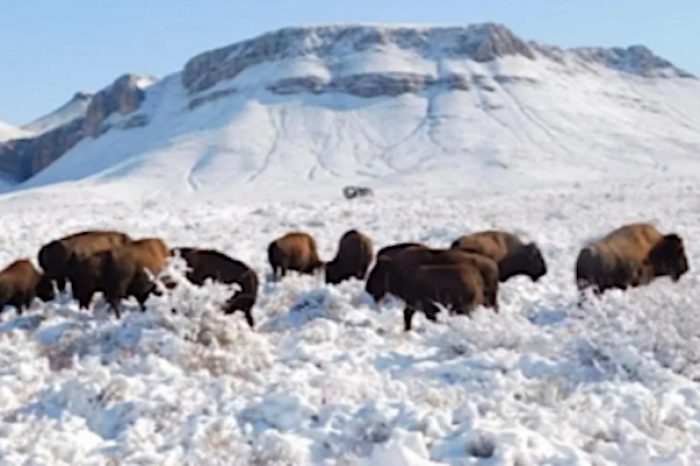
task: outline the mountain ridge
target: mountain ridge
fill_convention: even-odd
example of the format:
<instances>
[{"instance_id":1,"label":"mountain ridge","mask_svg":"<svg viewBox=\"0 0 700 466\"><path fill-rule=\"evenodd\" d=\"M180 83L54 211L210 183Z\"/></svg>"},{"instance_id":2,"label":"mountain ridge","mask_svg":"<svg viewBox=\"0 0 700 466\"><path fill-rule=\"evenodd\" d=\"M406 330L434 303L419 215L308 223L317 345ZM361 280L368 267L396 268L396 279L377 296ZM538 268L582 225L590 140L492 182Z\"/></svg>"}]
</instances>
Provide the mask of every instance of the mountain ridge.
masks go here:
<instances>
[{"instance_id":1,"label":"mountain ridge","mask_svg":"<svg viewBox=\"0 0 700 466\"><path fill-rule=\"evenodd\" d=\"M302 180L310 181L320 174L331 180L348 171L373 178L404 173L400 167L413 166L413 158L384 160L403 143L391 138L368 136L375 128L359 130L359 137L346 132L355 119L345 121L343 106L367 108L384 99L378 107L416 106L418 126L407 132L415 136L427 132L425 151L449 154L475 154L478 159L500 152L493 165L507 167L508 152L530 149L507 149L478 136L470 142L457 133L470 130L470 121L490 134L521 134L515 138L536 147L553 134L576 130L558 122L546 123L531 106L542 106L535 101L519 102L518 93L556 94L577 80L589 83L606 98L601 108L618 107L628 113L630 105L645 115L629 115L610 123L627 125L624 120L647 120L649 112L669 116L666 103L645 89L646 82L669 87L669 92L695 95L698 79L642 46L608 49L591 47L566 49L520 38L509 29L495 22L467 26L323 25L284 28L196 55L186 62L182 70L161 80L126 74L101 91L85 97L87 104L73 118L38 135L0 144L0 168L23 186L36 186L65 179L78 180L109 168L109 164L89 159L95 170L76 167L81 176L70 175L67 167L53 170L61 175L40 174L78 146L81 152L115 151L97 142L107 134L117 145L131 147L123 152L124 160L143 155L142 148L172 145L170 141L190 138L194 131L208 130L214 140L220 137L217 128L230 128L239 140L234 142L227 136L223 145L206 143L209 160L219 160L223 154L232 159L221 166L246 172L251 165L260 173L273 169L301 145L317 155L315 162L305 157ZM322 129L286 131L297 122L284 115L301 112L299 105L309 105L301 114L315 113ZM674 120L684 137L678 144L668 140L673 152L694 150L700 143L683 128L684 123ZM340 140L344 159L327 153L329 145L322 140L349 139L360 137L352 151ZM260 178L260 174L235 174L231 177L246 184ZM140 130L152 135L150 143L134 141ZM373 152L376 162L357 154L357 150ZM346 129L333 128L329 122L339 117ZM560 99L581 100L573 90ZM461 108L447 102L447 96L464 104ZM188 181L188 189L207 183ZM618 134L631 131L627 127L615 129ZM630 86L640 87L634 93L624 89ZM363 119L375 119L363 110ZM535 125L527 131L517 125ZM556 99L550 110L559 111ZM689 120L697 122L693 108ZM654 143L644 142L643 152ZM255 131L234 129L251 126ZM323 161L333 159L334 168ZM346 98L362 100L343 103ZM116 155L105 158L117 162ZM593 109L581 107L585 114ZM293 150L284 147L292 142Z\"/></svg>"}]
</instances>

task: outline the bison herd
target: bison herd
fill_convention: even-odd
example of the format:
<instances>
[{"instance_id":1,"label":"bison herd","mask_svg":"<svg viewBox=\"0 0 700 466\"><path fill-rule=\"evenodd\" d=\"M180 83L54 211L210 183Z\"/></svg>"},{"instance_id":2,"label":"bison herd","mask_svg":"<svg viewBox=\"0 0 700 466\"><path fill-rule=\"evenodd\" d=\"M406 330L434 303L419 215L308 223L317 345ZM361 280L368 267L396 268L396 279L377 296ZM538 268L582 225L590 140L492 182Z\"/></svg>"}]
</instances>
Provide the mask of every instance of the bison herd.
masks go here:
<instances>
[{"instance_id":1,"label":"bison herd","mask_svg":"<svg viewBox=\"0 0 700 466\"><path fill-rule=\"evenodd\" d=\"M365 290L379 304L388 293L404 301L404 330L411 330L412 315L419 311L434 322L441 305L454 313L468 315L479 305L498 311L498 285L517 275L524 275L536 282L547 273L547 265L536 243L526 243L512 233L501 231L485 231L462 236L454 241L448 249L431 248L420 243L404 243L386 246L374 256L372 239L356 230L350 230L340 238L336 255L329 263L320 260L315 239L305 232L291 232L271 242L268 247L268 258L274 281L279 280L291 270L301 274L324 273L326 284L337 284L352 278L366 280ZM45 301L53 301L57 290L64 292L68 282L81 309L89 309L94 293L101 292L118 319L122 300L133 296L145 311L145 302L151 294L159 295L178 286L164 271L171 256L181 257L187 265L186 280L201 287L207 280L238 286L221 310L226 314L241 311L250 327L254 327L252 310L257 298L259 279L255 271L244 263L215 250L186 247L169 248L161 238L136 239L117 231L93 230L74 234L45 244L38 252L39 271L28 259L17 260L0 272L0 306L13 305L19 314L36 298ZM620 227L601 239L582 248L575 264L576 284L580 294L579 307L583 302L588 288L597 296L609 289L625 289L648 284L657 277L668 276L675 282L690 269L682 240L676 233L664 235L649 223L636 223Z\"/></svg>"}]
</instances>

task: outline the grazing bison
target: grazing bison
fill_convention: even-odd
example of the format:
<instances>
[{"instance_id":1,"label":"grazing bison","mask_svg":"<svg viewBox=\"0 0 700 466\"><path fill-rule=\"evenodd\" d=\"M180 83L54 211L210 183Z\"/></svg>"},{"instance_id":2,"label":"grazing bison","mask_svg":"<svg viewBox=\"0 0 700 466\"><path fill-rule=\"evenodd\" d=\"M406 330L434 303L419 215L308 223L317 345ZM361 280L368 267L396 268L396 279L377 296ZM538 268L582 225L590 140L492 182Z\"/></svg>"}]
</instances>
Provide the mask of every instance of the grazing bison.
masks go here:
<instances>
[{"instance_id":1,"label":"grazing bison","mask_svg":"<svg viewBox=\"0 0 700 466\"><path fill-rule=\"evenodd\" d=\"M515 275L527 275L535 282L547 273L546 264L539 248L535 243L524 244L516 235L507 232L490 230L462 236L452 243L453 248L484 255L497 262L499 270L499 281L504 282Z\"/></svg>"},{"instance_id":2,"label":"grazing bison","mask_svg":"<svg viewBox=\"0 0 700 466\"><path fill-rule=\"evenodd\" d=\"M254 320L252 314L252 310L257 298L259 283L258 277L254 270L244 263L215 250L201 249L186 247L172 249L171 253L174 257L178 255L184 259L189 269L185 277L195 285L202 286L207 279L224 284L230 284L237 283L241 288L225 303L223 311L227 314L231 314L237 310L242 311L250 327L254 328Z\"/></svg>"},{"instance_id":3,"label":"grazing bison","mask_svg":"<svg viewBox=\"0 0 700 466\"><path fill-rule=\"evenodd\" d=\"M452 308L455 313L468 314L478 305L492 307L497 313L498 271L497 264L488 257L455 249L430 249L422 246L405 248L393 257L378 257L377 263L367 281L366 290L377 301L387 293L393 294L405 302L404 317L405 330L410 330L412 317L416 311L422 311L430 320L435 320L438 310L434 303L438 303Z\"/></svg>"},{"instance_id":4,"label":"grazing bison","mask_svg":"<svg viewBox=\"0 0 700 466\"><path fill-rule=\"evenodd\" d=\"M367 236L353 229L345 233L340 239L337 253L334 259L326 264L326 283L337 284L352 277L363 280L372 261L373 253L373 245L371 239Z\"/></svg>"},{"instance_id":5,"label":"grazing bison","mask_svg":"<svg viewBox=\"0 0 700 466\"><path fill-rule=\"evenodd\" d=\"M146 238L111 249L96 252L89 256L82 258L74 255L69 262L68 270L70 279L74 289L74 295L78 301L81 308L88 308L95 292L101 291L117 318L121 317L120 307L122 299L132 296L139 302L141 309L145 312L145 302L151 293L160 294L153 278L165 268L169 254L166 244L160 238Z\"/></svg>"},{"instance_id":6,"label":"grazing bison","mask_svg":"<svg viewBox=\"0 0 700 466\"><path fill-rule=\"evenodd\" d=\"M582 248L577 258L575 269L577 287L581 294L580 306L583 300L583 291L590 287L597 296L609 289L619 289L623 290L648 284L658 276L670 276L673 281L678 281L689 269L688 263L682 239L675 233L663 235L650 223L636 223L623 226L613 231L603 238Z\"/></svg>"},{"instance_id":7,"label":"grazing bison","mask_svg":"<svg viewBox=\"0 0 700 466\"><path fill-rule=\"evenodd\" d=\"M270 243L268 250L268 259L273 271L273 279L276 280L286 275L287 271L292 270L304 274L312 274L317 270L323 267L323 263L318 257L316 242L309 234L301 232L292 232Z\"/></svg>"},{"instance_id":8,"label":"grazing bison","mask_svg":"<svg viewBox=\"0 0 700 466\"><path fill-rule=\"evenodd\" d=\"M28 260L22 259L13 262L0 272L0 312L5 305L11 305L15 307L19 315L30 306L34 298L37 297L43 301L51 301L54 297L54 293L52 285L45 275L38 271L34 265Z\"/></svg>"},{"instance_id":9,"label":"grazing bison","mask_svg":"<svg viewBox=\"0 0 700 466\"><path fill-rule=\"evenodd\" d=\"M93 230L78 233L53 241L43 246L38 253L38 262L49 280L55 281L60 292L65 291L68 263L74 254L78 259L82 259L96 252L102 251L130 243L131 240L129 236L121 232L105 230Z\"/></svg>"}]
</instances>

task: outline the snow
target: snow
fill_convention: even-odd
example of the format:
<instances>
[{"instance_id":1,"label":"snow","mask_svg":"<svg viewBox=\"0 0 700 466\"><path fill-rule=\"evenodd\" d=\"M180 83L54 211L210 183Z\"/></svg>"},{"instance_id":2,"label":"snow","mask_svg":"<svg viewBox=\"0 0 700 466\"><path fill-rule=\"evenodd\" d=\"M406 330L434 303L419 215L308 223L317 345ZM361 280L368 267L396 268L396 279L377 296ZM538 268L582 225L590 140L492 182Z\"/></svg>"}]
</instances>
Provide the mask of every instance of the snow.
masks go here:
<instances>
[{"instance_id":1,"label":"snow","mask_svg":"<svg viewBox=\"0 0 700 466\"><path fill-rule=\"evenodd\" d=\"M91 96L87 94L78 93L68 102L52 112L34 121L23 126L22 129L33 135L31 136L38 136L69 123L75 119L84 117L87 111Z\"/></svg>"},{"instance_id":2,"label":"snow","mask_svg":"<svg viewBox=\"0 0 700 466\"><path fill-rule=\"evenodd\" d=\"M101 299L92 313L79 312L67 295L18 317L8 307L0 324L0 452L4 464L120 464L397 465L686 465L700 462L700 387L698 299L698 276L692 267L700 258L694 239L700 235L698 176L646 175L640 172L633 180L610 178L604 183L553 184L494 193L441 192L419 188L379 188L374 198L348 202L339 194L314 200L261 200L230 195L211 198L196 190L173 197L144 195L137 177L118 194L101 186L58 186L0 197L5 223L0 262L35 256L39 247L50 239L85 228L117 228L138 237L160 235L172 246L214 247L253 266L263 281L254 313L257 328L252 332L240 315L221 316L214 307L224 299L224 287L183 287L171 297L151 298L143 315L132 302L120 322L108 316ZM322 257L329 260L343 231L355 227L371 236L377 248L399 241L420 241L439 247L470 231L503 227L540 243L550 271L538 284L518 276L502 286L500 315L481 309L472 319L442 316L436 325L416 315L413 333L403 333L400 302L391 300L377 308L357 280L327 287L320 277L291 276L277 284L267 282L266 245L274 238L295 228L310 232L317 239ZM674 285L667 278L625 294L612 291L597 305L578 310L572 269L578 249L590 238L631 221L653 221L663 231L677 231L686 241L692 271ZM171 304L181 312L172 316Z\"/></svg>"},{"instance_id":3,"label":"snow","mask_svg":"<svg viewBox=\"0 0 700 466\"><path fill-rule=\"evenodd\" d=\"M0 143L8 140L15 139L27 136L29 134L21 129L4 122L0 121Z\"/></svg>"}]
</instances>

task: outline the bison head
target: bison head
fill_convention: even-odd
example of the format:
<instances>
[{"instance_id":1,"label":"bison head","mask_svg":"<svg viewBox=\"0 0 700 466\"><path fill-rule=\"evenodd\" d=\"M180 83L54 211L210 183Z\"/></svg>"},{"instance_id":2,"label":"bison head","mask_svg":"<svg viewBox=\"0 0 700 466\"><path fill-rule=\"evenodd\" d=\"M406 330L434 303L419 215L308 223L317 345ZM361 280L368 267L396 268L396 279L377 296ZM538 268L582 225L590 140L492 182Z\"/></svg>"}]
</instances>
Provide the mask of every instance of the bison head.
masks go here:
<instances>
[{"instance_id":1,"label":"bison head","mask_svg":"<svg viewBox=\"0 0 700 466\"><path fill-rule=\"evenodd\" d=\"M390 259L380 257L371 271L367 279L365 290L378 304L389 291L389 279L391 272L391 265L392 263Z\"/></svg>"},{"instance_id":2,"label":"bison head","mask_svg":"<svg viewBox=\"0 0 700 466\"><path fill-rule=\"evenodd\" d=\"M525 266L527 275L531 277L533 281L537 282L542 276L546 275L547 271L547 267L540 249L535 243L529 243L524 247L525 253Z\"/></svg>"},{"instance_id":3,"label":"bison head","mask_svg":"<svg viewBox=\"0 0 700 466\"><path fill-rule=\"evenodd\" d=\"M656 276L669 275L673 281L677 281L689 270L689 266L682 239L676 234L670 234L665 236L653 247L648 256L648 260L653 267Z\"/></svg>"},{"instance_id":4,"label":"bison head","mask_svg":"<svg viewBox=\"0 0 700 466\"><path fill-rule=\"evenodd\" d=\"M42 301L46 302L51 301L55 298L55 294L52 281L47 275L43 274L40 279L36 286L36 296Z\"/></svg>"}]
</instances>

